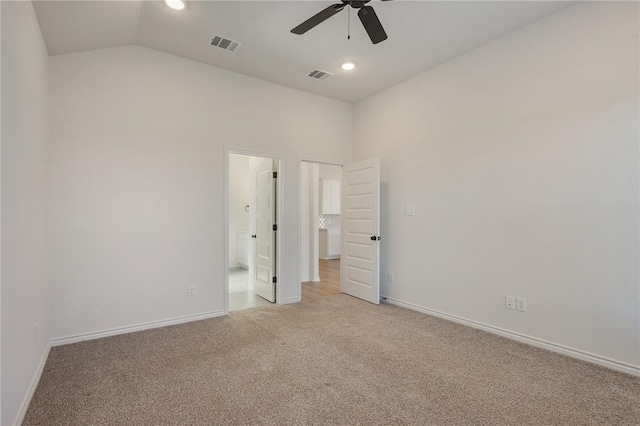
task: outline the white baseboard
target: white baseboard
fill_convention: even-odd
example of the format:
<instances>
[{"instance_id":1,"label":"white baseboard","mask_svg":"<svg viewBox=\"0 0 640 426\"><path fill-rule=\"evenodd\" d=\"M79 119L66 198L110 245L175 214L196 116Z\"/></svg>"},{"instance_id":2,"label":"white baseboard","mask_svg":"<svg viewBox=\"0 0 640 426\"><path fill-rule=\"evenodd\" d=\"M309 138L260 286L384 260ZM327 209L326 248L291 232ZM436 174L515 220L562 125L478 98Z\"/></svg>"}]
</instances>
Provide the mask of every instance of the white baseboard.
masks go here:
<instances>
[{"instance_id":1,"label":"white baseboard","mask_svg":"<svg viewBox=\"0 0 640 426\"><path fill-rule=\"evenodd\" d=\"M283 306L285 304L291 304L300 302L302 300L298 297L289 297L291 298L284 299L282 302Z\"/></svg>"},{"instance_id":2,"label":"white baseboard","mask_svg":"<svg viewBox=\"0 0 640 426\"><path fill-rule=\"evenodd\" d=\"M311 277L310 281L313 282L317 282L321 281L319 276L320 275Z\"/></svg>"},{"instance_id":3,"label":"white baseboard","mask_svg":"<svg viewBox=\"0 0 640 426\"><path fill-rule=\"evenodd\" d=\"M382 296L388 303L423 313L441 318L485 331L521 342L596 364L621 372L640 377L640 366L633 365L562 345L508 330L486 324L428 308L394 299L386 296Z\"/></svg>"},{"instance_id":4,"label":"white baseboard","mask_svg":"<svg viewBox=\"0 0 640 426\"><path fill-rule=\"evenodd\" d=\"M98 331L56 338L52 339L51 346L58 346L106 337L157 328L184 323L212 318L225 315L224 310L220 310L179 317L127 326L119 327Z\"/></svg>"},{"instance_id":5,"label":"white baseboard","mask_svg":"<svg viewBox=\"0 0 640 426\"><path fill-rule=\"evenodd\" d=\"M46 347L41 359L40 364L37 371L32 380L27 393L24 399L15 421L13 424L16 425L21 425L26 415L29 406L41 377L52 346L50 341Z\"/></svg>"}]
</instances>

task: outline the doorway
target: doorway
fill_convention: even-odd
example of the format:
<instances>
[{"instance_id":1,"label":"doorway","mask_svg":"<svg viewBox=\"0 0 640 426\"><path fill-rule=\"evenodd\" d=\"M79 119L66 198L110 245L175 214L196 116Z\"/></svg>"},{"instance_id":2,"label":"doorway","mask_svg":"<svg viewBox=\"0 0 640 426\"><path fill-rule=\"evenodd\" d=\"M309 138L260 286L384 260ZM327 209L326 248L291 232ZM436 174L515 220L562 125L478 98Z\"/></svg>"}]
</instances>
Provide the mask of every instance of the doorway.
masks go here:
<instances>
[{"instance_id":1,"label":"doorway","mask_svg":"<svg viewBox=\"0 0 640 426\"><path fill-rule=\"evenodd\" d=\"M251 155L246 153L228 152L227 209L227 282L226 289L227 311L231 311L270 305L277 301L277 273L278 233L277 226L279 213L278 204L278 180L279 158Z\"/></svg>"},{"instance_id":2,"label":"doorway","mask_svg":"<svg viewBox=\"0 0 640 426\"><path fill-rule=\"evenodd\" d=\"M338 165L302 160L300 164L300 196L299 200L300 240L300 279L302 293L300 298L304 301L314 301L340 292L341 260L341 206L342 166Z\"/></svg>"}]
</instances>

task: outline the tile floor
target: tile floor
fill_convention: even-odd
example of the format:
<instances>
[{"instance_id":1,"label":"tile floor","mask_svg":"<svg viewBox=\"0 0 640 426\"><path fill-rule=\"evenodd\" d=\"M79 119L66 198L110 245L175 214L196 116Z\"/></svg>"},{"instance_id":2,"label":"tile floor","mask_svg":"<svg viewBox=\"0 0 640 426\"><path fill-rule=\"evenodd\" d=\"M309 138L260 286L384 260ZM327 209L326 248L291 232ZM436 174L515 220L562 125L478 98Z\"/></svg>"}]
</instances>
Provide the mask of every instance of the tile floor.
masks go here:
<instances>
[{"instance_id":1,"label":"tile floor","mask_svg":"<svg viewBox=\"0 0 640 426\"><path fill-rule=\"evenodd\" d=\"M271 303L261 297L256 295L253 291L248 289L249 279L248 270L241 268L231 268L229 271L229 311L233 311L255 307L273 305Z\"/></svg>"}]
</instances>

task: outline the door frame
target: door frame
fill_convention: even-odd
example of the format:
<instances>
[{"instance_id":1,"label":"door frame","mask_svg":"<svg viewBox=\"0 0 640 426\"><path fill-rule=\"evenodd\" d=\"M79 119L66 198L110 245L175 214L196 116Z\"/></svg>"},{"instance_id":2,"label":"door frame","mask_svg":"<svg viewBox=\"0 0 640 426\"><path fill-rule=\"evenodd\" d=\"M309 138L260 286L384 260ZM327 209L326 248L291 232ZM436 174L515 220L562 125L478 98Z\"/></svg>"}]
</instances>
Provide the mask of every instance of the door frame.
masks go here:
<instances>
[{"instance_id":1,"label":"door frame","mask_svg":"<svg viewBox=\"0 0 640 426\"><path fill-rule=\"evenodd\" d=\"M284 200L284 187L283 156L279 154L261 151L232 148L224 147L224 244L223 252L224 256L223 278L224 282L224 315L229 315L229 208L229 159L231 154L272 159L276 161L276 170L278 174L276 181L276 222L278 225L278 230L276 233L276 251L275 274L278 278L276 285L276 304L282 304L282 277L280 277L281 270L283 232L285 228L282 223Z\"/></svg>"},{"instance_id":2,"label":"door frame","mask_svg":"<svg viewBox=\"0 0 640 426\"><path fill-rule=\"evenodd\" d=\"M296 284L297 293L296 297L298 302L302 301L302 280L301 282L302 274L302 269L301 267L302 259L300 255L301 251L301 214L300 203L302 195L302 162L339 166L343 168L345 163L342 161L322 159L321 158L304 156L298 156L297 173L297 197L298 201L297 208L297 250L298 254L297 259L297 286ZM342 291L342 281L340 284ZM340 271L340 275L342 275L342 271Z\"/></svg>"}]
</instances>

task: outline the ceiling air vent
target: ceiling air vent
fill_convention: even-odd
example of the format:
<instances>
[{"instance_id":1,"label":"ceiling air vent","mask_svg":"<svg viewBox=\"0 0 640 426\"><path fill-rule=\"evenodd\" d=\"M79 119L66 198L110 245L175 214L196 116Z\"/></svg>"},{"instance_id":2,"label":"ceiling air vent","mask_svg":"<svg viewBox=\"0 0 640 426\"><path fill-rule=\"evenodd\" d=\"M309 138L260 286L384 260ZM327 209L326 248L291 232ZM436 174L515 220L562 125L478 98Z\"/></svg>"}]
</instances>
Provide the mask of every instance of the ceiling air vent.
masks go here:
<instances>
[{"instance_id":1,"label":"ceiling air vent","mask_svg":"<svg viewBox=\"0 0 640 426\"><path fill-rule=\"evenodd\" d=\"M210 39L210 45L233 53L240 47L241 43L227 38L217 34L214 34Z\"/></svg>"},{"instance_id":2,"label":"ceiling air vent","mask_svg":"<svg viewBox=\"0 0 640 426\"><path fill-rule=\"evenodd\" d=\"M308 78L309 77L319 80L325 80L335 74L333 74L326 71L318 70L317 69L308 74Z\"/></svg>"}]
</instances>

